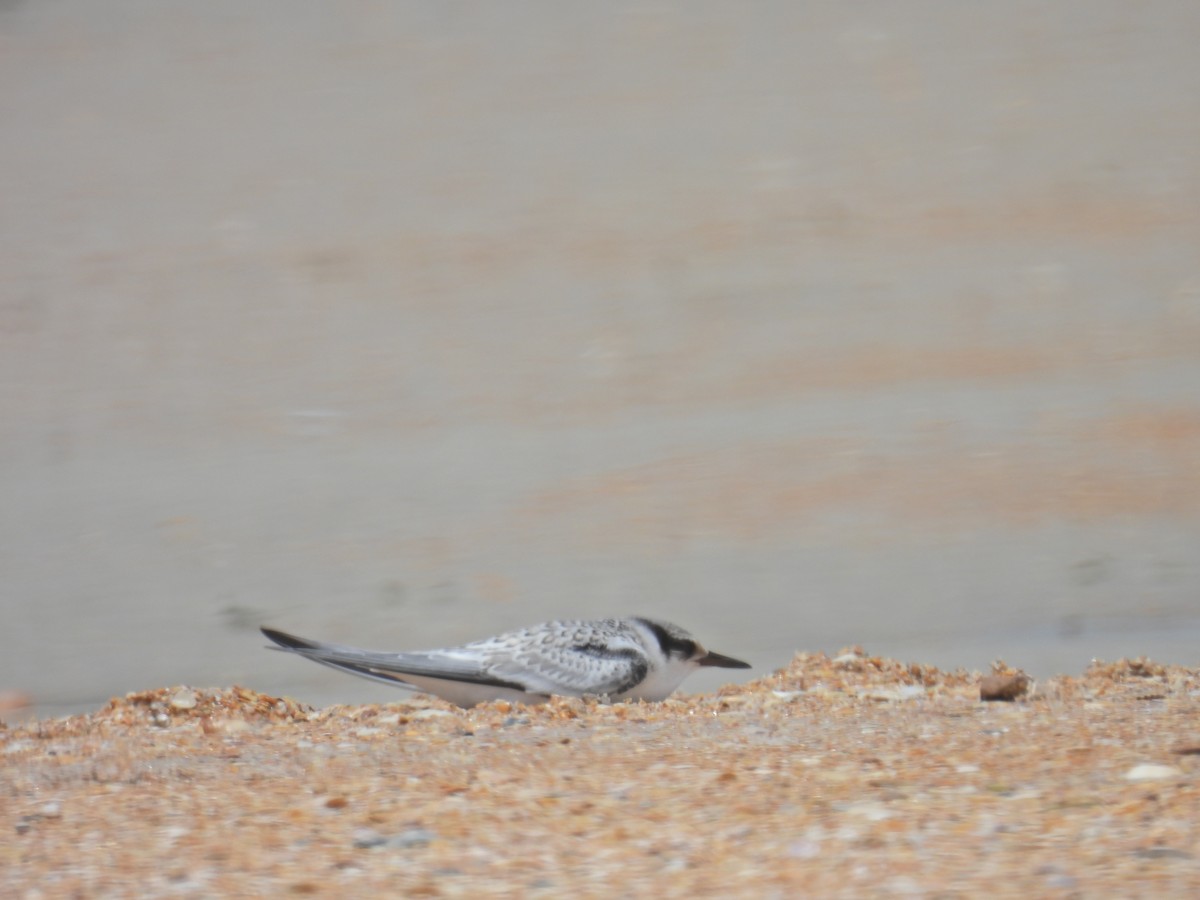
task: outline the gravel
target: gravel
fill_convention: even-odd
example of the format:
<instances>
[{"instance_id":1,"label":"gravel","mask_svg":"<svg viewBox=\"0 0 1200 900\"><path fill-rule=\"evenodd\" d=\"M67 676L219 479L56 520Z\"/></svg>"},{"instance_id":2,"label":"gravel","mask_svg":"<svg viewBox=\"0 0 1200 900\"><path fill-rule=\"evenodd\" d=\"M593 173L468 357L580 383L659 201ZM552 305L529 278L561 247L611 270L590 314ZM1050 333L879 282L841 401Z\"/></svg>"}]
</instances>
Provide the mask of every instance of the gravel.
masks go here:
<instances>
[{"instance_id":1,"label":"gravel","mask_svg":"<svg viewBox=\"0 0 1200 900\"><path fill-rule=\"evenodd\" d=\"M528 709L497 701L465 712L424 698L384 706L312 708L242 688L169 687L116 698L95 714L0 728L0 895L13 897L275 895L786 897L937 896L1200 896L1200 671L1139 660L1094 665L1082 675L1035 683L1008 703L981 702L982 679L1020 675L999 666L986 675L878 659L856 650L837 655L799 654L787 668L747 685L650 704L605 704L563 699Z\"/></svg>"}]
</instances>

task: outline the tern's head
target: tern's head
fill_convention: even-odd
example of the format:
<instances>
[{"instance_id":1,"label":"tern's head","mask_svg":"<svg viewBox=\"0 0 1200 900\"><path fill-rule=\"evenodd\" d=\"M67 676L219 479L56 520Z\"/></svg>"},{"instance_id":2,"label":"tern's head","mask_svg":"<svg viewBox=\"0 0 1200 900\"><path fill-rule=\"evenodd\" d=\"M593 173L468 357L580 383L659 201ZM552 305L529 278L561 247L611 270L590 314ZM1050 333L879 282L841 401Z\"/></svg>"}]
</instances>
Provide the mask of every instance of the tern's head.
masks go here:
<instances>
[{"instance_id":1,"label":"tern's head","mask_svg":"<svg viewBox=\"0 0 1200 900\"><path fill-rule=\"evenodd\" d=\"M750 664L706 649L686 630L673 624L636 616L633 621L645 629L656 643L668 663L687 663L696 667L751 668Z\"/></svg>"}]
</instances>

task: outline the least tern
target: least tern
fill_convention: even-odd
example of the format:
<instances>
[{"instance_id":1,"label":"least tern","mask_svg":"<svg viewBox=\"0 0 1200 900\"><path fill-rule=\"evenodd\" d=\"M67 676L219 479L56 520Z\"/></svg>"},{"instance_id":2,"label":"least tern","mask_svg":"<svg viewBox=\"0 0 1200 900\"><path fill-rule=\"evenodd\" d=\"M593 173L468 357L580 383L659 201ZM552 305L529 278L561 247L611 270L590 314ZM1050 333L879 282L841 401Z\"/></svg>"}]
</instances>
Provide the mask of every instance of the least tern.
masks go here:
<instances>
[{"instance_id":1,"label":"least tern","mask_svg":"<svg viewBox=\"0 0 1200 900\"><path fill-rule=\"evenodd\" d=\"M545 702L551 695L605 697L613 701L632 699L655 701L667 698L689 674L702 667L751 668L746 662L706 650L689 632L675 625L642 617L583 621L552 621L507 632L458 647L414 652L380 652L308 640L263 626L260 631L280 648L330 667L373 680L429 693L465 708L497 698L530 704Z\"/></svg>"}]
</instances>

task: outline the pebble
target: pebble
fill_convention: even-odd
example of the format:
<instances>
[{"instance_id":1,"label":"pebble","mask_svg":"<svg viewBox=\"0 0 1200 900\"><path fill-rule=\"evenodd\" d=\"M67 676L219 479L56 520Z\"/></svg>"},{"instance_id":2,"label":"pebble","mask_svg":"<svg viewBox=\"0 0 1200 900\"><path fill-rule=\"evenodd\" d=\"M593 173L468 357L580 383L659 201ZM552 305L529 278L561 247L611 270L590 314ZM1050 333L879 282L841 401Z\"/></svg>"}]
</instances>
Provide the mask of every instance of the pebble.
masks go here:
<instances>
[{"instance_id":1,"label":"pebble","mask_svg":"<svg viewBox=\"0 0 1200 900\"><path fill-rule=\"evenodd\" d=\"M895 688L858 688L855 693L861 698L879 702L892 702L910 700L926 696L926 688L920 685L905 685Z\"/></svg>"},{"instance_id":2,"label":"pebble","mask_svg":"<svg viewBox=\"0 0 1200 900\"><path fill-rule=\"evenodd\" d=\"M788 848L787 853L788 856L796 859L809 860L819 857L822 851L821 844L816 841L805 839L793 842Z\"/></svg>"},{"instance_id":3,"label":"pebble","mask_svg":"<svg viewBox=\"0 0 1200 900\"><path fill-rule=\"evenodd\" d=\"M1045 883L1048 887L1057 890L1066 891L1075 890L1078 886L1078 879L1066 873L1059 872L1047 875Z\"/></svg>"},{"instance_id":4,"label":"pebble","mask_svg":"<svg viewBox=\"0 0 1200 900\"><path fill-rule=\"evenodd\" d=\"M1030 682L1029 678L1022 673L1007 675L990 675L983 678L980 682L980 701L1012 701L1027 693Z\"/></svg>"},{"instance_id":5,"label":"pebble","mask_svg":"<svg viewBox=\"0 0 1200 900\"><path fill-rule=\"evenodd\" d=\"M396 849L405 849L427 845L438 836L433 832L423 828L411 828L389 837L371 828L364 828L355 829L352 836L353 846L360 849L368 849L385 846Z\"/></svg>"},{"instance_id":6,"label":"pebble","mask_svg":"<svg viewBox=\"0 0 1200 900\"><path fill-rule=\"evenodd\" d=\"M848 805L845 810L849 814L859 817L871 822L885 821L894 817L895 813L882 804L871 801Z\"/></svg>"},{"instance_id":7,"label":"pebble","mask_svg":"<svg viewBox=\"0 0 1200 900\"><path fill-rule=\"evenodd\" d=\"M423 828L412 828L396 834L386 841L388 847L403 849L427 845L437 837L436 833Z\"/></svg>"},{"instance_id":8,"label":"pebble","mask_svg":"<svg viewBox=\"0 0 1200 900\"><path fill-rule=\"evenodd\" d=\"M925 896L925 891L915 880L908 876L901 875L890 878L886 883L886 893L893 895L921 896Z\"/></svg>"},{"instance_id":9,"label":"pebble","mask_svg":"<svg viewBox=\"0 0 1200 900\"><path fill-rule=\"evenodd\" d=\"M173 694L169 701L170 706L175 709L182 710L187 710L194 709L197 705L197 697L194 691L186 688L181 688Z\"/></svg>"},{"instance_id":10,"label":"pebble","mask_svg":"<svg viewBox=\"0 0 1200 900\"><path fill-rule=\"evenodd\" d=\"M1127 771L1124 775L1125 779L1131 781L1144 781L1168 779L1183 775L1181 770L1173 766L1157 764L1140 764Z\"/></svg>"},{"instance_id":11,"label":"pebble","mask_svg":"<svg viewBox=\"0 0 1200 900\"><path fill-rule=\"evenodd\" d=\"M354 848L363 849L368 849L381 846L387 843L388 838L372 828L358 828L352 834L352 840Z\"/></svg>"},{"instance_id":12,"label":"pebble","mask_svg":"<svg viewBox=\"0 0 1200 900\"><path fill-rule=\"evenodd\" d=\"M34 825L40 821L48 819L61 819L61 804L56 801L44 803L37 812L21 816L16 822L14 827L17 834L25 834L31 830Z\"/></svg>"},{"instance_id":13,"label":"pebble","mask_svg":"<svg viewBox=\"0 0 1200 900\"><path fill-rule=\"evenodd\" d=\"M454 713L439 709L429 708L416 711L409 717L414 720L418 720L439 717L453 717Z\"/></svg>"},{"instance_id":14,"label":"pebble","mask_svg":"<svg viewBox=\"0 0 1200 900\"><path fill-rule=\"evenodd\" d=\"M1189 860L1193 858L1192 854L1186 851L1175 848L1155 846L1157 847L1141 848L1134 851L1134 855L1139 858L1152 860L1167 859L1174 859Z\"/></svg>"},{"instance_id":15,"label":"pebble","mask_svg":"<svg viewBox=\"0 0 1200 900\"><path fill-rule=\"evenodd\" d=\"M805 692L800 690L792 691L773 690L772 695L776 698L783 700L790 701L802 696Z\"/></svg>"}]
</instances>

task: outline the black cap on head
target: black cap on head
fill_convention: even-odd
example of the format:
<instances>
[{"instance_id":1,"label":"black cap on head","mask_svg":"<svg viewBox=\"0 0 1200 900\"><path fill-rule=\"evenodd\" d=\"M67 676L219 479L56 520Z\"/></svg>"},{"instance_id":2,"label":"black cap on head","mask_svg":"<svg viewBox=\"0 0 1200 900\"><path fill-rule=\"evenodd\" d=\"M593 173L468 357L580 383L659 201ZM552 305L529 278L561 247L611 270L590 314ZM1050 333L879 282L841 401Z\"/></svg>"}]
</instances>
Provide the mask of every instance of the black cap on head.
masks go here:
<instances>
[{"instance_id":1,"label":"black cap on head","mask_svg":"<svg viewBox=\"0 0 1200 900\"><path fill-rule=\"evenodd\" d=\"M637 616L635 620L646 626L655 636L663 653L669 657L692 660L701 666L732 668L751 668L750 664L724 655L705 650L687 631L670 623L661 622Z\"/></svg>"}]
</instances>

